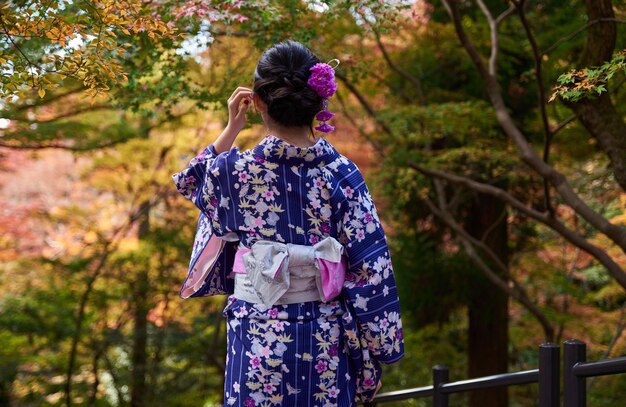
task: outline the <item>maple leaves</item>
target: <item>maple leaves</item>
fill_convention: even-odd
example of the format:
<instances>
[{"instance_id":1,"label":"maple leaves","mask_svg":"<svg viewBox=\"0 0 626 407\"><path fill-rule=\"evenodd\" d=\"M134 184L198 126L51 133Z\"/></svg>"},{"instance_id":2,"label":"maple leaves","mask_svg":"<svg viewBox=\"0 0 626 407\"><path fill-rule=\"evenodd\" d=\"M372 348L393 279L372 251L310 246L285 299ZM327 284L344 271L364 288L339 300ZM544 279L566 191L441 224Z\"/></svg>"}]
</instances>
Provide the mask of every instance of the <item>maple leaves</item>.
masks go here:
<instances>
[{"instance_id":1,"label":"maple leaves","mask_svg":"<svg viewBox=\"0 0 626 407\"><path fill-rule=\"evenodd\" d=\"M557 79L558 85L554 87L554 91L549 100L549 103L559 97L565 100L576 102L584 98L592 98L602 93L607 91L606 82L618 73L626 73L626 49L615 55L611 60L606 62L599 67L591 68L585 68L581 70L573 70L567 73L563 74Z\"/></svg>"},{"instance_id":2,"label":"maple leaves","mask_svg":"<svg viewBox=\"0 0 626 407\"><path fill-rule=\"evenodd\" d=\"M127 74L122 68L124 59L129 49L141 36L153 40L171 39L177 34L177 30L172 23L164 21L154 7L135 0L115 1L111 0L71 2L52 0L47 2L27 1L16 4L6 3L0 5L0 63L5 67L0 78L0 97L6 101L13 101L32 89L37 90L39 96L44 97L47 90L57 88L67 77L79 80L85 87L87 93L92 96L110 89L112 84L127 80Z\"/></svg>"},{"instance_id":3,"label":"maple leaves","mask_svg":"<svg viewBox=\"0 0 626 407\"><path fill-rule=\"evenodd\" d=\"M38 1L37 0L0 3L0 63L3 68L0 77L0 99L11 104L30 95L34 90L41 99L50 91L67 84L68 79L78 80L91 97L113 90L123 90L119 100L127 101L123 105L135 108L145 100L165 100L191 96L193 100L207 97L201 90L190 90L189 79L179 73L185 69L185 55L193 45L182 42L203 39L211 43L218 32L233 32L233 28L242 29L241 34L254 36L259 42L276 40L267 38L267 30L292 32L290 17L314 21L318 18L333 18L339 11L346 10L363 15L372 20L391 18L409 6L402 1L384 2L369 0L351 1L345 0L313 9L316 16L310 15L311 9L304 4L285 2L224 0L207 2L203 1L159 0L146 2L138 0L98 0L71 2L60 0ZM156 66L167 79L161 89L155 83L148 88L156 88L153 95L146 94L143 99L133 95L154 76L161 76L152 71ZM168 77L173 75L178 78L178 82Z\"/></svg>"}]
</instances>

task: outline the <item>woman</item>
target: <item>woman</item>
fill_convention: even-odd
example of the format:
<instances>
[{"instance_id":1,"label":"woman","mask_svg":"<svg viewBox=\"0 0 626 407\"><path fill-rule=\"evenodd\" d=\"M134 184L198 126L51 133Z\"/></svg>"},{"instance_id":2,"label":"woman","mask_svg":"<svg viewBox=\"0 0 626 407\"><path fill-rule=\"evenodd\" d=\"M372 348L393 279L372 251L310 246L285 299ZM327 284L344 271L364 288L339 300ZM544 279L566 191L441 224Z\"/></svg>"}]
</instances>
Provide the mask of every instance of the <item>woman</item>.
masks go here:
<instances>
[{"instance_id":1,"label":"woman","mask_svg":"<svg viewBox=\"0 0 626 407\"><path fill-rule=\"evenodd\" d=\"M179 192L198 206L200 214L188 275L180 292L181 298L230 294L223 314L227 319L227 348L224 405L347 406L371 399L380 387L381 363L393 363L403 356L404 348L398 296L386 239L370 194L356 165L338 152L324 137L315 138L312 126L314 118L324 122L314 129L325 132L333 129L326 122L334 115L325 108L336 87L333 67L320 61L309 49L296 41L285 41L265 51L255 70L253 90L239 86L228 100L229 123L217 140L191 161L187 168L173 176ZM231 145L245 125L245 115L251 104L260 112L270 134L251 150L241 151Z\"/></svg>"}]
</instances>

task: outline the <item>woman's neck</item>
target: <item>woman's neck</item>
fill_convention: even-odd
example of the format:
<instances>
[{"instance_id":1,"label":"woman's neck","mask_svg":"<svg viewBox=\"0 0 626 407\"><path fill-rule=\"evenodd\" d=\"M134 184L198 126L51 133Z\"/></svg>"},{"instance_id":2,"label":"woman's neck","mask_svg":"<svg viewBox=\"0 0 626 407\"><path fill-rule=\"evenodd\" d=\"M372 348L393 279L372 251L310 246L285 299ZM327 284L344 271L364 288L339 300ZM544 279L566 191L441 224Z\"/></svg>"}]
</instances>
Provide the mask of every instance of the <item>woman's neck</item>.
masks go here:
<instances>
[{"instance_id":1,"label":"woman's neck","mask_svg":"<svg viewBox=\"0 0 626 407\"><path fill-rule=\"evenodd\" d=\"M273 126L269 130L271 135L278 137L284 141L297 147L310 147L314 145L318 141L309 137L310 131L307 127L287 127Z\"/></svg>"}]
</instances>

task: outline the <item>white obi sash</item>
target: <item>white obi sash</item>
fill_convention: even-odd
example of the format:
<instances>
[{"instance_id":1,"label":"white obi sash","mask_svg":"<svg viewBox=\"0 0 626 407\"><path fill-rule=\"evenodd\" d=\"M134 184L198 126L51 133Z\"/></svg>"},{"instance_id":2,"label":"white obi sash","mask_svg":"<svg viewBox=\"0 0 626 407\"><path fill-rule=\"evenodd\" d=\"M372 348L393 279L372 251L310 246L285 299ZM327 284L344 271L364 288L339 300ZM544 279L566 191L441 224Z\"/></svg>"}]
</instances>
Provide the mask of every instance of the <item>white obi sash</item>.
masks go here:
<instances>
[{"instance_id":1,"label":"white obi sash","mask_svg":"<svg viewBox=\"0 0 626 407\"><path fill-rule=\"evenodd\" d=\"M263 303L270 308L275 304L286 304L320 300L326 302L330 301L340 294L343 286L347 264L343 253L344 247L333 237L326 237L313 246L289 244L266 240L257 241L249 249L240 246L235 256L233 271L235 275L234 297L253 303Z\"/></svg>"}]
</instances>

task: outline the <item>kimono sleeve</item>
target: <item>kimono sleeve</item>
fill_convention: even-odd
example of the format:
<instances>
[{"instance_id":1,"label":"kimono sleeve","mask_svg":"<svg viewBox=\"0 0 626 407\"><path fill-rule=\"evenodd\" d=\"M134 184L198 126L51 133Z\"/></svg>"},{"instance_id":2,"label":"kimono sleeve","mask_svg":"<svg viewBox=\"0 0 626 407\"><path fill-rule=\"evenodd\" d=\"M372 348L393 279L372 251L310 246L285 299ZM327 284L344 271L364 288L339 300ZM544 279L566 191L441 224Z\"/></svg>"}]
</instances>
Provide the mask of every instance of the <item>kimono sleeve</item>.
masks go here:
<instances>
[{"instance_id":1,"label":"kimono sleeve","mask_svg":"<svg viewBox=\"0 0 626 407\"><path fill-rule=\"evenodd\" d=\"M212 143L191 160L185 169L172 175L173 180L179 193L192 202L204 213L209 216L216 229L219 229L219 220L217 216L218 200L220 194L215 184L219 183L220 167L224 167L226 159L226 155L218 155Z\"/></svg>"},{"instance_id":2,"label":"kimono sleeve","mask_svg":"<svg viewBox=\"0 0 626 407\"><path fill-rule=\"evenodd\" d=\"M233 280L229 276L237 247L236 237L224 225L223 221L230 208L230 200L227 179L227 172L232 160L236 158L238 152L236 148L218 155L211 144L191 160L186 168L171 175L179 193L196 205L200 211L187 277L184 282L179 294L181 298L198 297L219 294L231 294L233 290Z\"/></svg>"},{"instance_id":3,"label":"kimono sleeve","mask_svg":"<svg viewBox=\"0 0 626 407\"><path fill-rule=\"evenodd\" d=\"M362 401L367 401L372 396L382 374L380 363L391 364L404 356L404 344L398 294L387 240L370 193L358 169L354 166L350 173L350 179L344 182L341 188L343 199L340 212L342 216L339 223L340 235L347 254L348 267L342 292L349 320L346 327L351 325L355 328L348 333L352 340L348 343L353 350L353 359L358 359L356 372L357 378L357 394Z\"/></svg>"},{"instance_id":4,"label":"kimono sleeve","mask_svg":"<svg viewBox=\"0 0 626 407\"><path fill-rule=\"evenodd\" d=\"M376 359L384 363L391 363L401 358L404 352L404 346L398 294L390 255L386 237L371 196L361 176L360 185L348 189L341 223L346 252L348 257L348 269L343 289L344 297L352 304L362 335L362 339L366 340L369 351Z\"/></svg>"}]
</instances>

